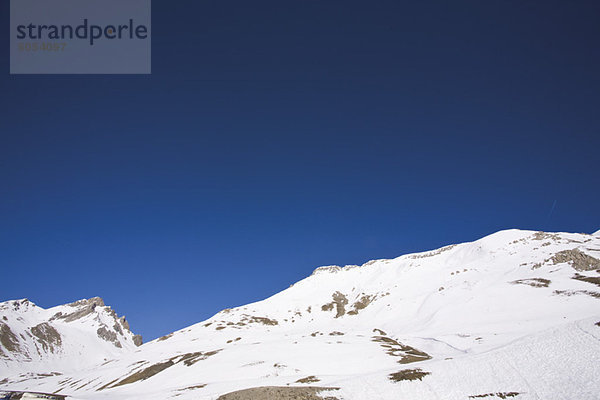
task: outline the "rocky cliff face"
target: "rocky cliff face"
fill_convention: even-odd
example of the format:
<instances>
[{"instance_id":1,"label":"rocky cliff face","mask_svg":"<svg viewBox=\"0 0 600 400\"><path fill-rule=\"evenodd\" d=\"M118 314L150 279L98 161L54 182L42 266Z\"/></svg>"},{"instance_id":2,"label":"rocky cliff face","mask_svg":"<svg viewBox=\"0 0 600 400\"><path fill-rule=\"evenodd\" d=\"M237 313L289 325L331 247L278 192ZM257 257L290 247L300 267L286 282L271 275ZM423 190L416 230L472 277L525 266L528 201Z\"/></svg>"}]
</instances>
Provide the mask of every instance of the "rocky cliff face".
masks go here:
<instances>
[{"instance_id":1,"label":"rocky cliff face","mask_svg":"<svg viewBox=\"0 0 600 400\"><path fill-rule=\"evenodd\" d=\"M7 368L11 370L32 373L39 370L46 374L48 368L55 371L90 365L128 351L142 344L141 336L132 334L125 317L120 317L98 297L94 297L47 309L40 308L27 299L11 301L0 303L0 370Z\"/></svg>"}]
</instances>

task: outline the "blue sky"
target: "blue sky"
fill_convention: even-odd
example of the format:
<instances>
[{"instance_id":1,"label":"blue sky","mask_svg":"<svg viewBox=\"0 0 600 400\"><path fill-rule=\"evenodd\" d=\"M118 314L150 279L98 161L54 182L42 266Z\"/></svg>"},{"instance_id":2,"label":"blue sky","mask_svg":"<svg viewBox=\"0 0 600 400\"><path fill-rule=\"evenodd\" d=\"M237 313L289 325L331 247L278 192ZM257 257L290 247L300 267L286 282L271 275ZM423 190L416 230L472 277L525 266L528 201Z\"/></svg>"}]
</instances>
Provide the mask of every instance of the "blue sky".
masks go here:
<instances>
[{"instance_id":1,"label":"blue sky","mask_svg":"<svg viewBox=\"0 0 600 400\"><path fill-rule=\"evenodd\" d=\"M367 1L180 1L177 5L153 2L153 73L149 76L9 76L7 34L2 38L6 56L0 72L0 263L3 281L0 300L28 297L43 308L97 295L130 320L133 331L151 339L210 317L221 309L263 299L310 274L317 265L360 263L473 239L506 228L586 232L600 229L598 150L600 145L599 2L507 1L419 2ZM1 30L8 31L8 2L1 2Z\"/></svg>"}]
</instances>

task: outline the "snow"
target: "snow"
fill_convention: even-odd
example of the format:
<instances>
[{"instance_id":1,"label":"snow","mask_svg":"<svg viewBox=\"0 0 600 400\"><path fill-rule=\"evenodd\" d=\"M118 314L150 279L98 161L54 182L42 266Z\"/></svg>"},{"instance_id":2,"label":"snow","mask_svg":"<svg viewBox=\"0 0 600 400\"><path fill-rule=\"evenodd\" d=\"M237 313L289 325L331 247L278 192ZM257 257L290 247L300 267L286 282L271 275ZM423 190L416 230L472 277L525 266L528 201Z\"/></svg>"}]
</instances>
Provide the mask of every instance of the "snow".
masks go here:
<instances>
[{"instance_id":1,"label":"snow","mask_svg":"<svg viewBox=\"0 0 600 400\"><path fill-rule=\"evenodd\" d=\"M73 372L92 367L109 359L115 358L136 348L133 342L133 333L121 328L122 333L115 332L122 348L116 347L113 343L98 339L97 328L104 327L112 331L118 322L110 307L90 304L84 299L81 304L75 303L44 309L25 299L0 303L0 322L6 324L18 341L19 350L13 353L0 347L0 373L5 376L29 373L45 373L57 371ZM35 327L48 324L61 337L57 340L44 340L35 335ZM78 313L82 316L71 321L60 317ZM101 299L91 299L92 303L100 303ZM2 357L3 353L10 356Z\"/></svg>"},{"instance_id":2,"label":"snow","mask_svg":"<svg viewBox=\"0 0 600 400\"><path fill-rule=\"evenodd\" d=\"M65 368L59 363L50 366L63 375L24 380L12 379L0 389L29 390L52 392L58 390L77 399L215 399L226 392L260 386L302 386L298 379L314 376L320 380L308 385L341 388L338 392L327 393L342 399L461 399L493 393L518 393L517 399L596 399L600 389L600 325L600 290L592 283L572 279L576 272L568 263L555 264L551 257L559 251L577 249L596 259L600 258L600 235L592 235L509 230L496 233L476 241L386 260L375 260L359 266L330 266L319 268L310 276L268 299L219 313L207 320L136 348L128 345L111 357L95 344L84 344L85 356L69 353L67 359L76 363L83 359L111 358L109 362L78 368ZM120 381L151 366L167 362L174 364L155 375L132 383L115 386ZM420 380L393 382L388 375L399 371L416 368L428 373ZM430 355L431 359L405 364L398 363L408 354L400 346L408 346ZM20 369L40 372L38 359L28 363L21 360L17 364ZM95 332L93 321L82 321L81 331ZM7 367L0 367L0 375L13 376L14 363ZM31 325L38 321L43 310L33 308ZM600 271L585 271L584 276L599 277ZM64 331L64 335L83 341L76 333ZM196 362L186 364L190 353L196 353Z\"/></svg>"}]
</instances>

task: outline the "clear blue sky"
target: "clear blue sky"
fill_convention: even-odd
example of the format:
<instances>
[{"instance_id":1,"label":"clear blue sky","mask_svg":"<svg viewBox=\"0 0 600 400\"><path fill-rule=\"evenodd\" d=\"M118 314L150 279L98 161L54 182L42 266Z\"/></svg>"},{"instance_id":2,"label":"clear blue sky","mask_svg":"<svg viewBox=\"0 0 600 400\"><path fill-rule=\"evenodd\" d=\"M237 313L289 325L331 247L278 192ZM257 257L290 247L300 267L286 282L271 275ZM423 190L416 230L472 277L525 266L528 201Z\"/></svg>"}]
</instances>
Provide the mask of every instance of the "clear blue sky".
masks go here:
<instances>
[{"instance_id":1,"label":"clear blue sky","mask_svg":"<svg viewBox=\"0 0 600 400\"><path fill-rule=\"evenodd\" d=\"M504 228L589 232L600 229L598 150L600 146L600 2L596 1L227 1L153 1L153 74L149 76L9 76L8 71L8 35L0 35L4 54L0 75L0 300L28 297L43 308L97 295L130 320L133 331L151 339L202 320L223 309L266 298L310 274L317 265L354 264L474 239ZM0 32L8 32L8 1L0 2Z\"/></svg>"}]
</instances>

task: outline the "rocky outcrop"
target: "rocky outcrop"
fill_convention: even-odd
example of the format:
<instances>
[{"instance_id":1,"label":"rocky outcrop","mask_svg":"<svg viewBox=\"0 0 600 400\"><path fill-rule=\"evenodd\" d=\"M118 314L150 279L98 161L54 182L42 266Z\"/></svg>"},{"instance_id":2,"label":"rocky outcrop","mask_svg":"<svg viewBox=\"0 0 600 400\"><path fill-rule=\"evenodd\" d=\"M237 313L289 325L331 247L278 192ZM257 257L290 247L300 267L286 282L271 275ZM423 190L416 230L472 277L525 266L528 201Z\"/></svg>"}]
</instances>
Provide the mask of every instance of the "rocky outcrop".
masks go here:
<instances>
[{"instance_id":1,"label":"rocky outcrop","mask_svg":"<svg viewBox=\"0 0 600 400\"><path fill-rule=\"evenodd\" d=\"M108 329L106 326L101 326L101 327L97 329L97 333L98 337L104 340L112 343L118 348L122 348L122 346L117 337L117 333Z\"/></svg>"},{"instance_id":2,"label":"rocky outcrop","mask_svg":"<svg viewBox=\"0 0 600 400\"><path fill-rule=\"evenodd\" d=\"M67 305L69 306L78 309L71 313L66 313L60 312L54 315L51 320L57 319L61 319L67 322L71 322L77 320L93 313L98 305L100 308L105 306L103 299L99 297L95 297L93 298L80 300Z\"/></svg>"},{"instance_id":3,"label":"rocky outcrop","mask_svg":"<svg viewBox=\"0 0 600 400\"><path fill-rule=\"evenodd\" d=\"M143 340L142 335L136 334L137 335L133 335L133 341L135 345L139 347L140 346L143 344Z\"/></svg>"},{"instance_id":4,"label":"rocky outcrop","mask_svg":"<svg viewBox=\"0 0 600 400\"><path fill-rule=\"evenodd\" d=\"M338 291L336 291L332 296L333 301L324 305L320 308L324 311L331 311L335 306L336 310L336 314L335 318L339 318L345 314L345 307L348 303L348 299L345 295Z\"/></svg>"},{"instance_id":5,"label":"rocky outcrop","mask_svg":"<svg viewBox=\"0 0 600 400\"><path fill-rule=\"evenodd\" d=\"M17 337L6 323L0 321L0 344L2 345L1 351L3 347L7 352L16 352L20 351L19 341Z\"/></svg>"},{"instance_id":6,"label":"rocky outcrop","mask_svg":"<svg viewBox=\"0 0 600 400\"><path fill-rule=\"evenodd\" d=\"M41 345L44 352L50 352L54 353L58 351L62 344L62 340L60 335L58 331L48 323L44 322L35 326L31 328L31 332L37 339L37 340Z\"/></svg>"},{"instance_id":7,"label":"rocky outcrop","mask_svg":"<svg viewBox=\"0 0 600 400\"><path fill-rule=\"evenodd\" d=\"M342 269L341 267L336 265L331 265L333 266L324 266L316 268L312 273L311 276L316 275L322 273L335 273L341 271Z\"/></svg>"},{"instance_id":8,"label":"rocky outcrop","mask_svg":"<svg viewBox=\"0 0 600 400\"><path fill-rule=\"evenodd\" d=\"M561 251L555 254L552 258L553 264L565 263L569 263L575 270L580 271L589 271L596 270L600 269L600 260L599 260L580 251L580 250L576 248L574 249Z\"/></svg>"},{"instance_id":9,"label":"rocky outcrop","mask_svg":"<svg viewBox=\"0 0 600 400\"><path fill-rule=\"evenodd\" d=\"M70 357L74 354L81 354L81 348L94 347L90 352L95 355L89 358L90 364L116 354L116 349L128 350L142 344L142 337L131 332L125 317L120 317L98 296L45 310L26 299L10 301L0 303L0 359L7 362L2 366L11 371L13 364L36 362L60 363L61 359ZM46 370L44 365L41 370Z\"/></svg>"}]
</instances>

